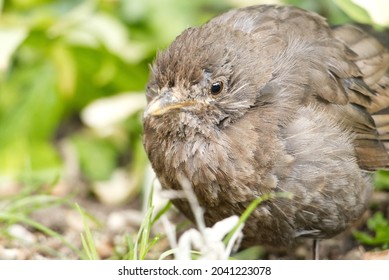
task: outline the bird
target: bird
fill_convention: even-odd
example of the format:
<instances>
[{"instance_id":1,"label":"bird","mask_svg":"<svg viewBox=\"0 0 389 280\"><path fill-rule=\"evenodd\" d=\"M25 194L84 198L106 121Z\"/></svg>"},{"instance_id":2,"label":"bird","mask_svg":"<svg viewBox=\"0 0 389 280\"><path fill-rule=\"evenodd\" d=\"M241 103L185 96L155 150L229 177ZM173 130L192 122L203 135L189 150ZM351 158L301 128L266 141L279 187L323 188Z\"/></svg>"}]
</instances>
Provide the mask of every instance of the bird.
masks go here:
<instances>
[{"instance_id":1,"label":"bird","mask_svg":"<svg viewBox=\"0 0 389 280\"><path fill-rule=\"evenodd\" d=\"M143 117L143 145L156 176L165 190L182 191L182 177L188 180L203 212L205 222L208 227L232 215L241 215L252 201L259 197L270 196L253 210L244 225L241 249L256 245L291 248L305 239L319 240L332 238L347 229L361 217L367 208L373 191L372 175L376 170L389 168L389 55L386 37L365 27L350 24L330 26L321 15L292 6L258 5L230 10L217 16L200 26L187 28L163 51L158 52L150 68L150 76L146 89L147 104ZM177 209L193 221L193 211L185 198L177 197L171 200ZM291 197L271 196L276 193L289 193Z\"/></svg>"}]
</instances>

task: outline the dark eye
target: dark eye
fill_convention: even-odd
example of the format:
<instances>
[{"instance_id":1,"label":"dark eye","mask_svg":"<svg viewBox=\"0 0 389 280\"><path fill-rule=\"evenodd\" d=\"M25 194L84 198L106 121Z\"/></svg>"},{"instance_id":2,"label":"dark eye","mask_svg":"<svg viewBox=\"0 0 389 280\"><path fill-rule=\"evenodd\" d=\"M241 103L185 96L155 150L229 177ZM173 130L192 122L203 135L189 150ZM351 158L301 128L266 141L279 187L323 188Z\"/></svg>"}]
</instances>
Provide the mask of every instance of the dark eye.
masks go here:
<instances>
[{"instance_id":1,"label":"dark eye","mask_svg":"<svg viewBox=\"0 0 389 280\"><path fill-rule=\"evenodd\" d=\"M210 92L212 95L216 95L222 92L223 88L224 87L223 82L219 81L217 82L212 83L212 84L210 88Z\"/></svg>"}]
</instances>

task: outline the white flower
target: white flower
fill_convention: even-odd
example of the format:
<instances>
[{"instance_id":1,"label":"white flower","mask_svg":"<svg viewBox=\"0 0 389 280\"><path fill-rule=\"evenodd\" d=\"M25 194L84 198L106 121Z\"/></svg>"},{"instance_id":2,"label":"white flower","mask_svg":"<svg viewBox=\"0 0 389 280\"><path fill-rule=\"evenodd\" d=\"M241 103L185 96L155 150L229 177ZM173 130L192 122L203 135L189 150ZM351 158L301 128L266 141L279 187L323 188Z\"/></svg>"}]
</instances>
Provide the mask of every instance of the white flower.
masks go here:
<instances>
[{"instance_id":1,"label":"white flower","mask_svg":"<svg viewBox=\"0 0 389 280\"><path fill-rule=\"evenodd\" d=\"M199 252L200 256L199 259L227 259L231 253L233 246L241 234L242 225L233 236L226 247L223 241L224 237L236 226L239 220L239 216L232 216L218 222L211 228L205 228L203 232L201 232L195 229L191 229L185 232L180 238L178 244L178 249L176 253L176 259L191 259L191 251L195 250Z\"/></svg>"},{"instance_id":2,"label":"white flower","mask_svg":"<svg viewBox=\"0 0 389 280\"><path fill-rule=\"evenodd\" d=\"M179 176L179 180L182 187L182 193L177 192L176 197L185 197L188 201L193 212L198 229L191 229L187 231L181 236L177 243L176 236L175 227L170 223L166 217L162 216L162 221L170 243L172 250L162 255L161 258L163 258L172 251L175 255L175 259L184 260L191 260L191 255L194 251L199 254L199 259L210 259L214 260L219 259L227 259L230 255L235 245L238 245L243 235L242 230L244 225L242 222L234 232L227 245L224 244L223 240L227 234L233 230L239 221L239 217L235 215L222 220L216 223L210 228L205 226L203 212L191 187L191 184L187 178L183 176Z\"/></svg>"}]
</instances>

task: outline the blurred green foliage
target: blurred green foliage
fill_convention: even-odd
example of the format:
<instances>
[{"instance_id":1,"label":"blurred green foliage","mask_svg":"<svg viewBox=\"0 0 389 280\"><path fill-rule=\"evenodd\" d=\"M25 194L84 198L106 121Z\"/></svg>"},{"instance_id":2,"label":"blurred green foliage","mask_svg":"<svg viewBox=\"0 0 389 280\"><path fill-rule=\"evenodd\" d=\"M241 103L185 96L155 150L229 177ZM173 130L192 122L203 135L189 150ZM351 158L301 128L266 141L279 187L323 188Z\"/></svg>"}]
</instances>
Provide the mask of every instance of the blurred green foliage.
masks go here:
<instances>
[{"instance_id":1,"label":"blurred green foliage","mask_svg":"<svg viewBox=\"0 0 389 280\"><path fill-rule=\"evenodd\" d=\"M10 181L19 181L27 175L43 182L51 180L63 172L67 158L64 143L71 145L83 177L91 181L108 179L117 168L124 168L138 178L134 182L139 182L146 160L141 143L141 114L140 108L119 123L114 133L105 134L87 126L81 116L82 110L93 101L122 93L132 94L143 92L148 78L148 66L152 61L157 50L165 47L185 28L203 23L214 15L234 7L267 1L202 0L194 1L167 0L6 0L0 0L0 185ZM343 11L348 12L353 4L346 1L285 0L280 2L316 11L329 18L329 22L337 24L351 20ZM359 12L355 12L351 16L361 17ZM363 17L368 17L363 10Z\"/></svg>"},{"instance_id":2,"label":"blurred green foliage","mask_svg":"<svg viewBox=\"0 0 389 280\"><path fill-rule=\"evenodd\" d=\"M367 222L367 227L371 232L367 233L360 231L354 232L354 236L363 244L373 246L377 246L381 247L385 249L389 248L389 222L384 216L382 212L376 212Z\"/></svg>"},{"instance_id":3,"label":"blurred green foliage","mask_svg":"<svg viewBox=\"0 0 389 280\"><path fill-rule=\"evenodd\" d=\"M129 93L143 91L148 77L148 65L152 60L157 49L165 46L184 28L199 23L227 6L216 2L210 4L206 1L155 1L133 0L128 1L96 0L85 1L67 0L58 1L42 0L10 0L2 3L2 11L0 22L0 50L3 54L0 63L0 173L1 180L21 178L25 172L34 174L44 180L62 171L63 159L60 153L62 140L70 139L75 148L81 169L88 179L99 180L108 179L117 166L123 153L131 156L139 151L123 151L123 146L140 149L141 134L139 113L135 121L129 121L122 127L127 135L118 140L116 136L102 137L86 127L80 120L80 111L94 100L124 92ZM133 159L124 162L130 164Z\"/></svg>"}]
</instances>

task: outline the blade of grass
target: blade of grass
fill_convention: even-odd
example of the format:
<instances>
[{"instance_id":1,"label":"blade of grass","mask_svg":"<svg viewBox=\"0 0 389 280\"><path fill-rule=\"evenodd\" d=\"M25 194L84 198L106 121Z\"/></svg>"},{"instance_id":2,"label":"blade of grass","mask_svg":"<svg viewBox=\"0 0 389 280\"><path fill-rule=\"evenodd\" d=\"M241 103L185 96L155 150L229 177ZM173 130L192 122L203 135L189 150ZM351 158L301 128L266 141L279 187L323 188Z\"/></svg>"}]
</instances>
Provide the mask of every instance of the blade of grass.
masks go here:
<instances>
[{"instance_id":1,"label":"blade of grass","mask_svg":"<svg viewBox=\"0 0 389 280\"><path fill-rule=\"evenodd\" d=\"M159 260L162 260L171 255L174 255L177 250L177 248L173 248L175 249L171 249L164 252L160 255Z\"/></svg>"},{"instance_id":2,"label":"blade of grass","mask_svg":"<svg viewBox=\"0 0 389 280\"><path fill-rule=\"evenodd\" d=\"M57 238L58 239L72 250L79 256L82 256L81 251L63 237L63 236L47 227L35 221L24 216L19 214L5 213L0 213L0 221L4 221L6 222L11 221L14 223L21 223L30 226L43 233L51 237Z\"/></svg>"},{"instance_id":3,"label":"blade of grass","mask_svg":"<svg viewBox=\"0 0 389 280\"><path fill-rule=\"evenodd\" d=\"M50 195L33 195L35 196L26 197L13 200L6 204L2 211L10 213L22 213L27 215L33 212L38 209L47 208L67 203L68 198L62 198L54 197Z\"/></svg>"},{"instance_id":4,"label":"blade of grass","mask_svg":"<svg viewBox=\"0 0 389 280\"><path fill-rule=\"evenodd\" d=\"M227 235L224 240L224 244L227 245L233 236L236 231L240 228L242 224L244 224L251 214L256 208L259 204L265 201L276 197L281 198L286 198L290 199L291 198L291 194L289 193L281 192L279 193L271 193L263 195L259 197L252 201L242 214L239 219L238 223L236 225Z\"/></svg>"},{"instance_id":5,"label":"blade of grass","mask_svg":"<svg viewBox=\"0 0 389 280\"><path fill-rule=\"evenodd\" d=\"M149 243L146 249L146 253L150 251L153 246L161 239L162 235L163 234L159 234L153 238Z\"/></svg>"},{"instance_id":6,"label":"blade of grass","mask_svg":"<svg viewBox=\"0 0 389 280\"><path fill-rule=\"evenodd\" d=\"M143 221L138 241L140 241L141 242L136 242L140 244L139 251L139 257L142 261L144 259L147 253L147 249L149 241L151 226L153 207L149 208L145 216L144 223Z\"/></svg>"},{"instance_id":7,"label":"blade of grass","mask_svg":"<svg viewBox=\"0 0 389 280\"><path fill-rule=\"evenodd\" d=\"M138 245L139 247L139 259L143 260L145 257L148 251L148 247L151 228L152 222L152 215L154 208L152 203L153 197L153 184L150 190L150 191L147 203L147 211L144 218L137 236L137 241L135 244L134 252L137 258L138 256Z\"/></svg>"},{"instance_id":8,"label":"blade of grass","mask_svg":"<svg viewBox=\"0 0 389 280\"><path fill-rule=\"evenodd\" d=\"M87 220L88 217L86 211L84 210L76 203L76 207L78 211L82 217L84 229L84 233L81 233L81 237L82 245L86 255L89 260L98 260L100 259L97 251L96 248L92 234L89 226Z\"/></svg>"},{"instance_id":9,"label":"blade of grass","mask_svg":"<svg viewBox=\"0 0 389 280\"><path fill-rule=\"evenodd\" d=\"M172 204L170 200L169 200L163 208L159 211L158 212L153 219L151 223L152 225L161 218L161 216L165 214L171 207Z\"/></svg>"}]
</instances>

